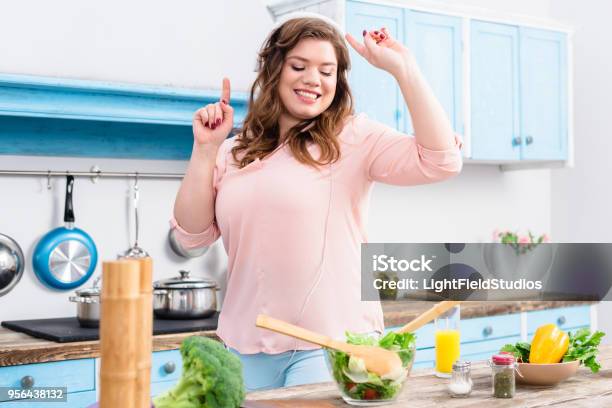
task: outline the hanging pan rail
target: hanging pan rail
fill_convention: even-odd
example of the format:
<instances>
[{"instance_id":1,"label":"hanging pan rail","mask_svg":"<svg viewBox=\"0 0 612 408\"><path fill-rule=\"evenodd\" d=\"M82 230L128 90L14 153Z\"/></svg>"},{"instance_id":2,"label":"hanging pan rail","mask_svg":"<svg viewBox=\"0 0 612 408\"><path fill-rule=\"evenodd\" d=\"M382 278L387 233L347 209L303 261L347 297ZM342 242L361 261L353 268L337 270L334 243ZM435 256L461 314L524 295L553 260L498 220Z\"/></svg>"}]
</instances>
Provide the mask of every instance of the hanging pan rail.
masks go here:
<instances>
[{"instance_id":1,"label":"hanging pan rail","mask_svg":"<svg viewBox=\"0 0 612 408\"><path fill-rule=\"evenodd\" d=\"M96 183L100 177L109 178L129 178L152 179L182 179L185 175L182 173L175 173L125 172L121 172L101 171L93 167L91 171L73 171L69 170L63 171L53 171L49 170L45 171L31 170L0 170L0 176L4 175L15 176L44 176L50 179L50 177L71 175L75 177L90 177L93 183Z\"/></svg>"}]
</instances>

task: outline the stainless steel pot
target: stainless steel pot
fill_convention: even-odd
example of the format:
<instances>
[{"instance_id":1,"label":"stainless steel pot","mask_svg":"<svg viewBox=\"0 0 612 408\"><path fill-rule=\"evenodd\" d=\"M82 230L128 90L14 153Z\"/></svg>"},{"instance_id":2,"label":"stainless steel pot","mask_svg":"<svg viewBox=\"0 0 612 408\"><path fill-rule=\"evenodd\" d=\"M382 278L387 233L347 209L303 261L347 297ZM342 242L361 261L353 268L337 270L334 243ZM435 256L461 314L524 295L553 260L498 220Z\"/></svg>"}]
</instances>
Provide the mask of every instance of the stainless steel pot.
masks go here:
<instances>
[{"instance_id":1,"label":"stainless steel pot","mask_svg":"<svg viewBox=\"0 0 612 408\"><path fill-rule=\"evenodd\" d=\"M79 290L76 291L76 296L70 296L69 301L77 303L77 318L81 326L90 328L99 327L100 315L100 289L98 285L100 279L99 277L94 280L93 287Z\"/></svg>"},{"instance_id":2,"label":"stainless steel pot","mask_svg":"<svg viewBox=\"0 0 612 408\"><path fill-rule=\"evenodd\" d=\"M216 292L219 290L216 283L212 281L195 278L191 278L188 271L181 270L180 276L164 280L154 282L153 299L154 314L159 318L170 319L192 319L209 317L214 314L217 308Z\"/></svg>"},{"instance_id":3,"label":"stainless steel pot","mask_svg":"<svg viewBox=\"0 0 612 408\"><path fill-rule=\"evenodd\" d=\"M0 297L12 290L22 277L25 265L23 252L17 242L9 236L0 233Z\"/></svg>"}]
</instances>

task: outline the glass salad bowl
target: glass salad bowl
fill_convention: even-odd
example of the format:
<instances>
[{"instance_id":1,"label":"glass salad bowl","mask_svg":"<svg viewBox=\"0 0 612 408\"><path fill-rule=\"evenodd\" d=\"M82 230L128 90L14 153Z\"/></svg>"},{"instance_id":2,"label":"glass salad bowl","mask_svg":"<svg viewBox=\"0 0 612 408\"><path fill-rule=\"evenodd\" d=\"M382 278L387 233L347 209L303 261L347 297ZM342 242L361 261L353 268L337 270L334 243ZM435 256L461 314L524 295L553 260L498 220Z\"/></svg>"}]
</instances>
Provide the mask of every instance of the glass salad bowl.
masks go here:
<instances>
[{"instance_id":1,"label":"glass salad bowl","mask_svg":"<svg viewBox=\"0 0 612 408\"><path fill-rule=\"evenodd\" d=\"M343 399L347 404L362 406L373 406L387 404L395 400L400 393L411 370L415 356L415 335L411 333L398 334L391 332L383 337L372 335L354 334L346 332L347 338L343 339L350 344L356 344L378 346L397 352L402 362L402 370L395 373L391 373L381 377L366 370L362 359L351 357L346 353L329 349L325 349L326 362L331 375L337 385Z\"/></svg>"}]
</instances>

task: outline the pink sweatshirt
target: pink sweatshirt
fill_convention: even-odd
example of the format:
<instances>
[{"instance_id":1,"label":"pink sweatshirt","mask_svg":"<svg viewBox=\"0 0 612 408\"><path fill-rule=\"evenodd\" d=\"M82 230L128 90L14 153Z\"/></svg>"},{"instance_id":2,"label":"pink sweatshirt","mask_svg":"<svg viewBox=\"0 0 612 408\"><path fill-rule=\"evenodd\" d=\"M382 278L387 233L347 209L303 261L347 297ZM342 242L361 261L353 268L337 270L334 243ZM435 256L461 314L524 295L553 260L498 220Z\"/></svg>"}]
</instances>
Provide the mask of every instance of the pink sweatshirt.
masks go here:
<instances>
[{"instance_id":1,"label":"pink sweatshirt","mask_svg":"<svg viewBox=\"0 0 612 408\"><path fill-rule=\"evenodd\" d=\"M317 346L255 327L257 314L266 314L342 340L345 331L360 332L384 331L384 324L380 302L360 301L360 244L367 241L366 227L370 193L374 181L405 186L439 181L457 174L462 168L461 143L456 137L454 148L434 152L417 144L415 139L369 119L364 113L348 119L340 135L341 157L336 163L316 169L299 163L292 156L288 147L284 146L262 160L258 159L241 169L235 167L230 151L235 139L227 139L219 149L214 175L215 205L215 222L199 234L186 233L172 218L171 223L177 230L177 238L187 248L208 246L221 236L228 255L227 289L220 316L217 334L226 344L244 354L263 352L273 354L295 349L308 350ZM317 146L311 146L313 157L317 157Z\"/></svg>"}]
</instances>

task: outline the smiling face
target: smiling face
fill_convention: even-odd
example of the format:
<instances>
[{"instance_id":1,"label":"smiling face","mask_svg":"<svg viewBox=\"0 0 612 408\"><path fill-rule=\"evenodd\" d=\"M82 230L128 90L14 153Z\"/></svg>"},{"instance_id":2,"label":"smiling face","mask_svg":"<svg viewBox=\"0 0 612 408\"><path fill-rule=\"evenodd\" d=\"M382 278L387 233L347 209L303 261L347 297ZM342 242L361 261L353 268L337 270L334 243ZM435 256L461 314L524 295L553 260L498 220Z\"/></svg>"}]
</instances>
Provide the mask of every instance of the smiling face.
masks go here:
<instances>
[{"instance_id":1,"label":"smiling face","mask_svg":"<svg viewBox=\"0 0 612 408\"><path fill-rule=\"evenodd\" d=\"M309 38L300 41L285 57L278 86L278 90L284 109L280 119L282 128L289 128L300 121L316 117L330 106L335 96L337 79L337 58L333 45L328 41Z\"/></svg>"}]
</instances>

